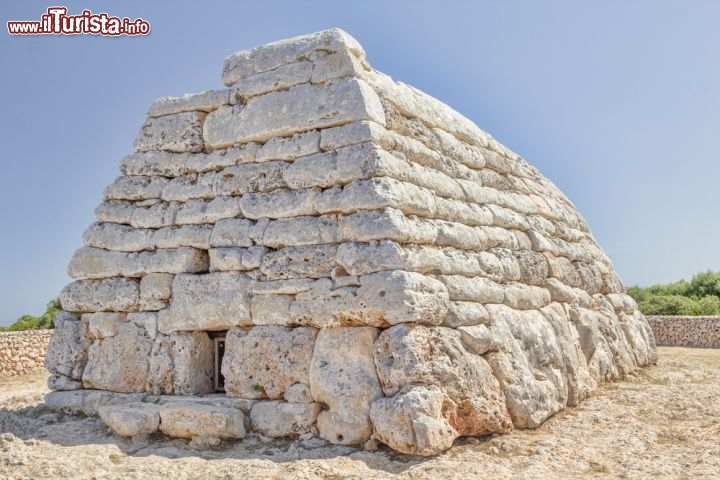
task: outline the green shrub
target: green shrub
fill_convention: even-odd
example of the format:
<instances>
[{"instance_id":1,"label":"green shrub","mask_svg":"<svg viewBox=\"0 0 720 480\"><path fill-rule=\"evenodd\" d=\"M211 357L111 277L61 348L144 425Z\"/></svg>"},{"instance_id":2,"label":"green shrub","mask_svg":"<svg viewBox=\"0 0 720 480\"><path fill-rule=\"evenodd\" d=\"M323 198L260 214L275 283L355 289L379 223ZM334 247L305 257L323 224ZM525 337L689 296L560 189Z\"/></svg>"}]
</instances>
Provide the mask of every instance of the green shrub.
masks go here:
<instances>
[{"instance_id":1,"label":"green shrub","mask_svg":"<svg viewBox=\"0 0 720 480\"><path fill-rule=\"evenodd\" d=\"M54 328L53 319L57 313L61 310L59 299L53 299L47 304L45 312L38 317L30 315L23 315L13 324L8 327L0 327L0 331L21 331L26 330L49 329Z\"/></svg>"},{"instance_id":2,"label":"green shrub","mask_svg":"<svg viewBox=\"0 0 720 480\"><path fill-rule=\"evenodd\" d=\"M708 271L694 275L690 282L683 280L674 283L653 285L645 288L636 286L627 288L627 293L636 300L641 311L647 315L674 315L687 316L710 315L720 315L720 272L714 272Z\"/></svg>"}]
</instances>

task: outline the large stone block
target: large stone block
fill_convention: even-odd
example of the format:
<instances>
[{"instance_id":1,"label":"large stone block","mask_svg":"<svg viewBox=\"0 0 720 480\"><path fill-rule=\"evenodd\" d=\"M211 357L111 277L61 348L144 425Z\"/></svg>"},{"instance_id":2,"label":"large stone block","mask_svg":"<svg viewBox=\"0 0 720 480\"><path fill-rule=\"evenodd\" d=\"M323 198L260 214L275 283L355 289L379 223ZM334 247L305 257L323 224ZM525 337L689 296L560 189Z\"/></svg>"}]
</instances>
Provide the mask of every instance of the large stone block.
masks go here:
<instances>
[{"instance_id":1,"label":"large stone block","mask_svg":"<svg viewBox=\"0 0 720 480\"><path fill-rule=\"evenodd\" d=\"M156 395L168 394L181 395L195 395L213 392L214 358L213 342L205 332L176 332L169 335L159 335L153 345L149 365L149 373L146 387L147 391Z\"/></svg>"},{"instance_id":2,"label":"large stone block","mask_svg":"<svg viewBox=\"0 0 720 480\"><path fill-rule=\"evenodd\" d=\"M255 96L265 94L277 90L284 90L297 85L309 82L313 71L313 63L307 60L303 60L284 65L269 71L256 73L246 77L234 84L231 89L233 98L243 101Z\"/></svg>"},{"instance_id":3,"label":"large stone block","mask_svg":"<svg viewBox=\"0 0 720 480\"><path fill-rule=\"evenodd\" d=\"M96 219L101 222L105 222L123 224L130 224L132 215L135 208L134 203L125 201L103 201L94 211Z\"/></svg>"},{"instance_id":4,"label":"large stone block","mask_svg":"<svg viewBox=\"0 0 720 480\"><path fill-rule=\"evenodd\" d=\"M154 249L153 231L146 229L137 229L130 226L114 223L109 223L95 222L83 233L83 240L87 246L117 251L128 252L137 252L147 250Z\"/></svg>"},{"instance_id":5,"label":"large stone block","mask_svg":"<svg viewBox=\"0 0 720 480\"><path fill-rule=\"evenodd\" d=\"M279 326L257 326L248 329L232 328L226 336L226 348L222 368L222 372L225 378L225 387L228 395L242 398L273 399L281 399L288 388L295 383L309 383L309 371L317 330L313 328L303 327L290 328Z\"/></svg>"},{"instance_id":6,"label":"large stone block","mask_svg":"<svg viewBox=\"0 0 720 480\"><path fill-rule=\"evenodd\" d=\"M295 436L309 432L315 423L322 406L318 403L291 403L283 401L270 400L257 402L251 410L250 419L253 430L270 437L280 437Z\"/></svg>"},{"instance_id":7,"label":"large stone block","mask_svg":"<svg viewBox=\"0 0 720 480\"><path fill-rule=\"evenodd\" d=\"M315 345L310 372L310 387L314 400L327 404L329 408L321 412L318 418L319 435L334 444L364 444L372 433L372 426L370 422L370 407L373 401L383 396L375 368L373 356L373 346L379 331L371 327L341 327L320 329Z\"/></svg>"},{"instance_id":8,"label":"large stone block","mask_svg":"<svg viewBox=\"0 0 720 480\"><path fill-rule=\"evenodd\" d=\"M498 351L489 353L485 356L490 364L504 394L509 412L516 427L523 428L535 428L566 405L568 395L563 358L552 327L538 311L517 311L502 305L488 305L494 344L498 346Z\"/></svg>"},{"instance_id":9,"label":"large stone block","mask_svg":"<svg viewBox=\"0 0 720 480\"><path fill-rule=\"evenodd\" d=\"M448 297L445 287L438 281L424 275L411 272L397 271L386 271L360 277L360 287L346 287L334 288L331 282L316 282L310 290L297 294L294 301L290 306L290 315L293 321L299 324L323 327L357 325L384 327L404 322L438 324L442 322L447 312Z\"/></svg>"},{"instance_id":10,"label":"large stone block","mask_svg":"<svg viewBox=\"0 0 720 480\"><path fill-rule=\"evenodd\" d=\"M152 239L154 244L157 249L175 249L183 247L190 247L198 249L206 250L210 248L210 239L213 228L213 225L183 225L179 227L166 227L155 230Z\"/></svg>"},{"instance_id":11,"label":"large stone block","mask_svg":"<svg viewBox=\"0 0 720 480\"><path fill-rule=\"evenodd\" d=\"M201 152L204 148L202 132L206 113L193 111L174 114L148 119L143 125L134 142L134 147L137 152L159 151L182 152Z\"/></svg>"},{"instance_id":12,"label":"large stone block","mask_svg":"<svg viewBox=\"0 0 720 480\"><path fill-rule=\"evenodd\" d=\"M110 405L104 406L98 409L98 415L103 422L116 434L121 436L130 437L136 440L141 441L145 439L151 434L155 433L159 430L160 420L160 407L156 405L137 402L133 402L125 405Z\"/></svg>"},{"instance_id":13,"label":"large stone block","mask_svg":"<svg viewBox=\"0 0 720 480\"><path fill-rule=\"evenodd\" d=\"M171 226L174 224L180 205L174 202L168 203L162 202L146 207L135 207L132 212L129 222L129 224L136 228L159 228Z\"/></svg>"},{"instance_id":14,"label":"large stone block","mask_svg":"<svg viewBox=\"0 0 720 480\"><path fill-rule=\"evenodd\" d=\"M247 276L226 272L216 272L202 275L180 274L175 276L172 287L173 298L169 308L159 312L158 321L158 328L161 333L167 334L177 331L206 330L226 330L235 325L250 325L250 301L252 294L252 281Z\"/></svg>"},{"instance_id":15,"label":"large stone block","mask_svg":"<svg viewBox=\"0 0 720 480\"><path fill-rule=\"evenodd\" d=\"M364 143L341 148L336 151L320 153L297 159L289 165L285 174L285 180L288 186L293 189L318 187L328 188L349 183L355 180L386 174L391 169L388 163L393 161L392 156L371 143Z\"/></svg>"},{"instance_id":16,"label":"large stone block","mask_svg":"<svg viewBox=\"0 0 720 480\"><path fill-rule=\"evenodd\" d=\"M272 248L282 248L288 246L316 245L340 243L342 239L340 225L335 215L325 215L323 216L300 216L278 219L270 222L264 232L262 239L262 244Z\"/></svg>"},{"instance_id":17,"label":"large stone block","mask_svg":"<svg viewBox=\"0 0 720 480\"><path fill-rule=\"evenodd\" d=\"M212 200L192 199L187 201L179 207L174 222L179 225L192 224L213 224L222 219L235 217L241 214L240 201L240 197L224 196L220 196Z\"/></svg>"},{"instance_id":18,"label":"large stone block","mask_svg":"<svg viewBox=\"0 0 720 480\"><path fill-rule=\"evenodd\" d=\"M377 438L396 449L407 453L431 455L448 448L454 438L464 435L478 435L507 431L512 426L501 388L490 367L484 359L465 348L459 332L445 327L430 327L402 324L383 331L375 344L375 362L382 387L387 397L376 401L372 408L371 415ZM413 436L416 427L422 434ZM395 409L394 420L389 413Z\"/></svg>"},{"instance_id":19,"label":"large stone block","mask_svg":"<svg viewBox=\"0 0 720 480\"><path fill-rule=\"evenodd\" d=\"M250 271L259 268L268 249L261 246L255 246L247 248L229 247L215 248L209 249L210 265L210 272L221 271L233 271L237 272L244 271Z\"/></svg>"},{"instance_id":20,"label":"large stone block","mask_svg":"<svg viewBox=\"0 0 720 480\"><path fill-rule=\"evenodd\" d=\"M212 228L212 233L210 237L210 245L213 247L249 247L254 244L250 237L250 231L254 224L252 221L245 219L221 219L216 222Z\"/></svg>"},{"instance_id":21,"label":"large stone block","mask_svg":"<svg viewBox=\"0 0 720 480\"><path fill-rule=\"evenodd\" d=\"M88 361L82 376L83 384L85 388L127 393L136 392L144 392L149 369L149 362L152 345L152 340L145 336L144 330L131 323L125 323L120 329L117 335L103 339L95 340L90 344L88 351Z\"/></svg>"},{"instance_id":22,"label":"large stone block","mask_svg":"<svg viewBox=\"0 0 720 480\"><path fill-rule=\"evenodd\" d=\"M132 175L173 177L194 172L188 164L189 153L176 153L164 151L152 151L150 152L138 152L124 157L120 163L120 170L123 175Z\"/></svg>"},{"instance_id":23,"label":"large stone block","mask_svg":"<svg viewBox=\"0 0 720 480\"><path fill-rule=\"evenodd\" d=\"M253 193L248 193L242 196L240 203L243 215L247 218L253 219L266 218L284 218L305 215L312 215L316 213L315 206L315 201L319 194L319 189L277 189L271 192Z\"/></svg>"},{"instance_id":24,"label":"large stone block","mask_svg":"<svg viewBox=\"0 0 720 480\"><path fill-rule=\"evenodd\" d=\"M121 200L140 201L154 199L159 199L163 190L168 185L168 179L163 177L133 176L120 176L103 191L103 198L106 200Z\"/></svg>"},{"instance_id":25,"label":"large stone block","mask_svg":"<svg viewBox=\"0 0 720 480\"><path fill-rule=\"evenodd\" d=\"M200 404L188 405L181 403L170 403L160 408L160 430L167 435L174 437L197 439L227 439L244 438L246 433L244 425L244 415L242 411L234 408Z\"/></svg>"},{"instance_id":26,"label":"large stone block","mask_svg":"<svg viewBox=\"0 0 720 480\"><path fill-rule=\"evenodd\" d=\"M281 161L268 161L261 163L251 163L228 167L217 174L213 188L216 195L241 195L246 193L259 192L268 192L280 188L288 187L284 179L288 166L287 162Z\"/></svg>"},{"instance_id":27,"label":"large stone block","mask_svg":"<svg viewBox=\"0 0 720 480\"><path fill-rule=\"evenodd\" d=\"M68 267L68 274L74 278L107 278L120 276L129 277L140 277L152 273L196 273L208 271L209 262L207 252L192 248L164 249L138 253L127 253L89 247L84 247L76 251Z\"/></svg>"},{"instance_id":28,"label":"large stone block","mask_svg":"<svg viewBox=\"0 0 720 480\"><path fill-rule=\"evenodd\" d=\"M116 312L95 312L97 313L83 314L81 318L87 327L87 332L91 338L97 339L101 339L117 335L126 321L127 314Z\"/></svg>"},{"instance_id":29,"label":"large stone block","mask_svg":"<svg viewBox=\"0 0 720 480\"><path fill-rule=\"evenodd\" d=\"M293 87L287 90L271 92L265 95L250 98L243 107L235 106L222 107L209 114L204 124L204 138L208 145L215 149L252 141L264 142L275 136L288 136L301 132L343 124L358 120L371 120L384 124L384 114L377 95L362 81L354 78L345 78L329 84L317 85L304 84Z\"/></svg>"},{"instance_id":30,"label":"large stone block","mask_svg":"<svg viewBox=\"0 0 720 480\"><path fill-rule=\"evenodd\" d=\"M314 278L328 278L335 265L335 255L338 247L334 245L308 245L297 247L287 247L270 252L264 256L260 270L265 277L269 280L307 277Z\"/></svg>"},{"instance_id":31,"label":"large stone block","mask_svg":"<svg viewBox=\"0 0 720 480\"><path fill-rule=\"evenodd\" d=\"M61 311L53 319L55 327L53 334L50 340L44 362L45 368L53 373L80 380L87 361L87 355L88 343L84 336L84 327L77 317L65 311Z\"/></svg>"},{"instance_id":32,"label":"large stone block","mask_svg":"<svg viewBox=\"0 0 720 480\"><path fill-rule=\"evenodd\" d=\"M277 160L292 161L298 158L320 152L320 131L311 131L303 133L295 134L289 137L275 137L271 139L258 149L256 156L256 162L262 162L273 160Z\"/></svg>"},{"instance_id":33,"label":"large stone block","mask_svg":"<svg viewBox=\"0 0 720 480\"><path fill-rule=\"evenodd\" d=\"M223 83L228 86L233 85L239 80L260 72L270 71L305 58L311 58L316 51L329 52L348 51L360 59L364 58L364 51L358 42L351 36L342 30L336 28L272 43L249 50L237 52L227 57L223 65L222 78Z\"/></svg>"},{"instance_id":34,"label":"large stone block","mask_svg":"<svg viewBox=\"0 0 720 480\"><path fill-rule=\"evenodd\" d=\"M439 386L431 385L409 385L393 397L379 399L372 404L371 411L372 422L375 427L375 438L402 453L427 456L435 455L450 448L459 434L452 424L452 418L458 414L456 405L452 402Z\"/></svg>"},{"instance_id":35,"label":"large stone block","mask_svg":"<svg viewBox=\"0 0 720 480\"><path fill-rule=\"evenodd\" d=\"M78 280L67 285L61 292L59 298L63 309L72 312L82 312L115 311L124 312L137 310L139 306L139 295L140 291L139 284L135 279L115 278L114 279L92 280Z\"/></svg>"},{"instance_id":36,"label":"large stone block","mask_svg":"<svg viewBox=\"0 0 720 480\"><path fill-rule=\"evenodd\" d=\"M219 107L230 103L230 89L223 90L211 90L194 94L188 94L177 97L162 97L153 102L147 113L147 117L157 117L184 112L191 112L196 111L205 112L209 112Z\"/></svg>"},{"instance_id":37,"label":"large stone block","mask_svg":"<svg viewBox=\"0 0 720 480\"><path fill-rule=\"evenodd\" d=\"M160 194L160 198L165 201L169 201L184 202L192 198L212 199L215 195L213 189L216 176L216 172L208 172L206 173L194 174L182 176L177 176L166 183Z\"/></svg>"}]
</instances>

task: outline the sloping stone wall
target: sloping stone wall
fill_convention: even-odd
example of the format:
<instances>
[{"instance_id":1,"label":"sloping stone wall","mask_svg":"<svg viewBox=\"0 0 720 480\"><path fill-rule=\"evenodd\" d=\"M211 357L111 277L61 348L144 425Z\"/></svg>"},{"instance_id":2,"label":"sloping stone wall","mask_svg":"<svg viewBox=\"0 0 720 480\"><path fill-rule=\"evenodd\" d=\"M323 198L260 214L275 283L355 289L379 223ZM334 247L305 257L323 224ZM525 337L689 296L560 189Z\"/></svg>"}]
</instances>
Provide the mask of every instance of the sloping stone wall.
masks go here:
<instances>
[{"instance_id":1,"label":"sloping stone wall","mask_svg":"<svg viewBox=\"0 0 720 480\"><path fill-rule=\"evenodd\" d=\"M50 338L54 330L31 330L29 331L7 332L0 332L0 377L5 376L14 376L43 371L44 369L44 360Z\"/></svg>"},{"instance_id":2,"label":"sloping stone wall","mask_svg":"<svg viewBox=\"0 0 720 480\"><path fill-rule=\"evenodd\" d=\"M55 395L76 403L89 390L142 395L202 396L213 391L215 365L209 332L227 332L221 370L227 398L243 402L251 431L269 437L316 435L335 444L360 445L378 441L407 454L432 455L449 448L457 437L536 427L567 405L577 405L605 381L619 379L637 368L656 361L655 343L648 325L574 205L535 168L442 102L370 68L361 46L345 32L334 29L238 52L225 59L222 78L227 89L159 99L151 106L131 153L121 161L120 175L109 187L67 270L74 280L58 295L62 306L46 359ZM120 436L141 437L158 431L203 442L244 437L237 411L203 404L192 410L126 404L98 413ZM232 429L220 431L201 423L182 429L188 418L200 419L212 406Z\"/></svg>"},{"instance_id":3,"label":"sloping stone wall","mask_svg":"<svg viewBox=\"0 0 720 480\"><path fill-rule=\"evenodd\" d=\"M657 345L670 346L682 346L707 347L720 348L720 316L646 316L647 319L654 333Z\"/></svg>"}]
</instances>

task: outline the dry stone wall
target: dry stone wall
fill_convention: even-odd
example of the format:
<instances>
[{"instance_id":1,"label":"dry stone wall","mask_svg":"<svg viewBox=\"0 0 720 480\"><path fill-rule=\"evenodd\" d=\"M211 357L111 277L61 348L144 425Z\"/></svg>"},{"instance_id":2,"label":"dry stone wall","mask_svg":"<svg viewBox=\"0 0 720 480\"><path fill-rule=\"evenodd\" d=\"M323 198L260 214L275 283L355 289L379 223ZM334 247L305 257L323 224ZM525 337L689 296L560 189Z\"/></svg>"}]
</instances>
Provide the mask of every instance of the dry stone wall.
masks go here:
<instances>
[{"instance_id":1,"label":"dry stone wall","mask_svg":"<svg viewBox=\"0 0 720 480\"><path fill-rule=\"evenodd\" d=\"M720 348L720 316L646 316L647 320L653 331L658 345L671 346L683 346Z\"/></svg>"},{"instance_id":2,"label":"dry stone wall","mask_svg":"<svg viewBox=\"0 0 720 480\"><path fill-rule=\"evenodd\" d=\"M244 436L248 431L271 437L316 435L333 443L358 445L380 441L401 452L430 455L450 447L455 438L536 426L567 405L575 405L593 392L599 382L617 379L656 359L653 334L572 203L533 167L442 102L370 68L361 46L345 32L335 29L238 52L225 60L222 76L226 89L155 101L135 141L135 152L121 161L121 174L109 187L67 270L76 280L61 292L62 313L47 357L54 388L73 402L85 403L73 389L95 389L135 395L203 395L213 390L210 332L227 332L222 366L227 398L242 399L247 428L224 431L199 425L183 431L167 426L181 417L156 404L97 411L118 433L139 438L158 430L194 438Z\"/></svg>"},{"instance_id":3,"label":"dry stone wall","mask_svg":"<svg viewBox=\"0 0 720 480\"><path fill-rule=\"evenodd\" d=\"M28 331L8 332L0 332L0 377L20 375L45 371L44 362L48 344L53 332L52 330L32 330Z\"/></svg>"}]
</instances>

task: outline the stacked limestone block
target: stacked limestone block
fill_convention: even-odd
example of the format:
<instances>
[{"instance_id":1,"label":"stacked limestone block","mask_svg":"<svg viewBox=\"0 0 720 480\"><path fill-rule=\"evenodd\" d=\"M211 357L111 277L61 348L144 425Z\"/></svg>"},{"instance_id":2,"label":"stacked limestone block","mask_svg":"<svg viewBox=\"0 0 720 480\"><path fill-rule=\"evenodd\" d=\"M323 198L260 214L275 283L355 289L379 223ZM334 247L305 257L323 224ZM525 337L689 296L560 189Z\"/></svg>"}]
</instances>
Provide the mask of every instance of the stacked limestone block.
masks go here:
<instances>
[{"instance_id":1,"label":"stacked limestone block","mask_svg":"<svg viewBox=\"0 0 720 480\"><path fill-rule=\"evenodd\" d=\"M227 396L254 400L248 427L266 436L317 435L333 443L362 445L372 437L401 452L429 455L449 448L455 438L536 426L567 405L575 405L593 392L599 382L617 379L656 359L653 334L572 203L534 168L443 103L370 68L360 45L345 32L334 29L236 53L225 60L222 77L227 89L155 101L135 142L135 153L121 160L121 175L108 188L68 272L77 279L61 292L64 313L49 353L48 367L78 388L177 395L208 393L212 388L212 361L209 331L228 331L223 370Z\"/></svg>"}]
</instances>

